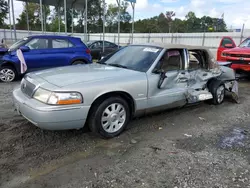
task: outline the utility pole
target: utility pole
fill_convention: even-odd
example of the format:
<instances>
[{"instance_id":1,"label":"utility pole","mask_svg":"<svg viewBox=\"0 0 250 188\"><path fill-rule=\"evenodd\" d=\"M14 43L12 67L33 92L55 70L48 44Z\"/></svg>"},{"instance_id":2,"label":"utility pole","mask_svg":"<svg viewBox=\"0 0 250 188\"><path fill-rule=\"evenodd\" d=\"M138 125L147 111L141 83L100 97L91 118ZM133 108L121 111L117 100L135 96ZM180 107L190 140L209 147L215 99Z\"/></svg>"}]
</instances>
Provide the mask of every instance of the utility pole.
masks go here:
<instances>
[{"instance_id":1,"label":"utility pole","mask_svg":"<svg viewBox=\"0 0 250 188\"><path fill-rule=\"evenodd\" d=\"M40 14L41 28L42 32L44 32L44 28L43 25L44 27L43 22L43 11L42 4L42 0L40 0ZM12 0L12 1L13 1L14 0Z\"/></svg>"},{"instance_id":2,"label":"utility pole","mask_svg":"<svg viewBox=\"0 0 250 188\"><path fill-rule=\"evenodd\" d=\"M243 23L241 32L241 36L240 43L241 43L243 39L244 31L245 23Z\"/></svg>"},{"instance_id":3,"label":"utility pole","mask_svg":"<svg viewBox=\"0 0 250 188\"><path fill-rule=\"evenodd\" d=\"M88 2L88 0L85 0L85 22L84 27L85 25L84 29L85 35L85 42L87 43L88 38L87 35L87 16L88 16L87 12L88 8L87 10Z\"/></svg>"},{"instance_id":4,"label":"utility pole","mask_svg":"<svg viewBox=\"0 0 250 188\"><path fill-rule=\"evenodd\" d=\"M28 34L30 30L29 25L29 21L28 8L28 2L26 2L26 18L27 26Z\"/></svg>"},{"instance_id":5,"label":"utility pole","mask_svg":"<svg viewBox=\"0 0 250 188\"><path fill-rule=\"evenodd\" d=\"M103 50L102 48L104 54L105 48L104 48L105 34L105 24L106 20L105 17L106 5L105 0L103 0Z\"/></svg>"},{"instance_id":6,"label":"utility pole","mask_svg":"<svg viewBox=\"0 0 250 188\"><path fill-rule=\"evenodd\" d=\"M12 23L11 19L11 15L10 11L11 13L10 8L10 0L8 0L8 4L9 18L9 24L11 35L11 40L13 40L12 31L12 24L10 23Z\"/></svg>"},{"instance_id":7,"label":"utility pole","mask_svg":"<svg viewBox=\"0 0 250 188\"><path fill-rule=\"evenodd\" d=\"M120 45L120 13L121 15L120 10L120 0L116 0L118 5L118 49Z\"/></svg>"},{"instance_id":8,"label":"utility pole","mask_svg":"<svg viewBox=\"0 0 250 188\"><path fill-rule=\"evenodd\" d=\"M15 20L14 9L14 5L13 0L11 0L12 14L13 21L13 25L14 33L15 41L17 41L16 29Z\"/></svg>"},{"instance_id":9,"label":"utility pole","mask_svg":"<svg viewBox=\"0 0 250 188\"><path fill-rule=\"evenodd\" d=\"M134 22L135 8L135 1L134 4L131 0L131 5L133 10L132 23L132 45L134 41Z\"/></svg>"},{"instance_id":10,"label":"utility pole","mask_svg":"<svg viewBox=\"0 0 250 188\"><path fill-rule=\"evenodd\" d=\"M66 13L67 9L66 0L64 0L64 14L65 28L65 34L67 34L67 11Z\"/></svg>"}]
</instances>

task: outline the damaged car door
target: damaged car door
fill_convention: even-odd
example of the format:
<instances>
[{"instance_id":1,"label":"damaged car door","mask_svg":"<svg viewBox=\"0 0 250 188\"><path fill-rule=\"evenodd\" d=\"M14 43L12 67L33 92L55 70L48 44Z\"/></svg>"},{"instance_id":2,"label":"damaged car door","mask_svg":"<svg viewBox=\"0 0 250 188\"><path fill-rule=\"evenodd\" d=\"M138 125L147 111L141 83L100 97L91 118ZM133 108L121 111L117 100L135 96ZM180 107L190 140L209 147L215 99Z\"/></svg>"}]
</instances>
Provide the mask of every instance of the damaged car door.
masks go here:
<instances>
[{"instance_id":1,"label":"damaged car door","mask_svg":"<svg viewBox=\"0 0 250 188\"><path fill-rule=\"evenodd\" d=\"M187 61L187 57L186 54L185 49L169 49L163 54L159 61L156 65L152 72L148 76L148 82L149 86L148 95L148 105L149 111L160 110L165 109L172 108L185 105L186 101L185 94L187 90L188 76L189 72L185 71L185 65Z\"/></svg>"}]
</instances>

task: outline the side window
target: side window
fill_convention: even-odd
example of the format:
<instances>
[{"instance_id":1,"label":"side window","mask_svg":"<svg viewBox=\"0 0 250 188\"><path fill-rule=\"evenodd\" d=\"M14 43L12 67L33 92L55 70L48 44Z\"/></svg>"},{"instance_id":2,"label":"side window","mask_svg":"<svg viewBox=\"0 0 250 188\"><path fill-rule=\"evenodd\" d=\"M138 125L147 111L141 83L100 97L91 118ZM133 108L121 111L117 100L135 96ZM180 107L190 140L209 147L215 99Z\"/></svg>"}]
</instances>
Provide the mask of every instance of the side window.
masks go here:
<instances>
[{"instance_id":1,"label":"side window","mask_svg":"<svg viewBox=\"0 0 250 188\"><path fill-rule=\"evenodd\" d=\"M33 39L26 44L25 46L29 47L31 49L44 49L48 48L48 39L36 38Z\"/></svg>"},{"instance_id":2,"label":"side window","mask_svg":"<svg viewBox=\"0 0 250 188\"><path fill-rule=\"evenodd\" d=\"M68 48L73 47L73 44L67 40L61 39L52 39L52 47L55 48Z\"/></svg>"},{"instance_id":3,"label":"side window","mask_svg":"<svg viewBox=\"0 0 250 188\"><path fill-rule=\"evenodd\" d=\"M92 44L91 48L93 49L97 49L102 47L102 43L100 42L94 42L96 43Z\"/></svg>"},{"instance_id":4,"label":"side window","mask_svg":"<svg viewBox=\"0 0 250 188\"><path fill-rule=\"evenodd\" d=\"M190 58L189 62L189 66L188 69L191 70L196 70L200 68L201 68L201 64L198 57L198 54L194 52L189 52L189 60Z\"/></svg>"},{"instance_id":5,"label":"side window","mask_svg":"<svg viewBox=\"0 0 250 188\"><path fill-rule=\"evenodd\" d=\"M229 38L225 38L222 40L221 47L224 47L225 49L226 45L228 45L228 44L233 46L234 45L232 40Z\"/></svg>"},{"instance_id":6,"label":"side window","mask_svg":"<svg viewBox=\"0 0 250 188\"><path fill-rule=\"evenodd\" d=\"M167 51L166 51L159 63L161 63L158 65L158 69L160 69L166 72L169 71L179 70L181 69L182 61L181 50L169 50Z\"/></svg>"},{"instance_id":7,"label":"side window","mask_svg":"<svg viewBox=\"0 0 250 188\"><path fill-rule=\"evenodd\" d=\"M110 48L115 47L115 44L108 42L104 42L104 46Z\"/></svg>"},{"instance_id":8,"label":"side window","mask_svg":"<svg viewBox=\"0 0 250 188\"><path fill-rule=\"evenodd\" d=\"M110 47L110 43L105 41L104 44L105 47Z\"/></svg>"}]
</instances>

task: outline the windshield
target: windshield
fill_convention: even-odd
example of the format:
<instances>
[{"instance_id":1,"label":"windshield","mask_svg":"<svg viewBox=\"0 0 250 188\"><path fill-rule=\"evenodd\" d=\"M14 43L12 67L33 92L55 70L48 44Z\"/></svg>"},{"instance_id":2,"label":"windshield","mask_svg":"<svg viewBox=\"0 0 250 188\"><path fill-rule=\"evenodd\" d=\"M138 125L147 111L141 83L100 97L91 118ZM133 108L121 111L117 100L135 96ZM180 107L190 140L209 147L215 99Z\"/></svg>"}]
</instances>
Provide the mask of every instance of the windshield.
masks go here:
<instances>
[{"instance_id":1,"label":"windshield","mask_svg":"<svg viewBox=\"0 0 250 188\"><path fill-rule=\"evenodd\" d=\"M240 44L239 47L250 47L250 38L247 39Z\"/></svg>"},{"instance_id":2,"label":"windshield","mask_svg":"<svg viewBox=\"0 0 250 188\"><path fill-rule=\"evenodd\" d=\"M89 47L93 42L94 41L90 41L85 44Z\"/></svg>"},{"instance_id":3,"label":"windshield","mask_svg":"<svg viewBox=\"0 0 250 188\"><path fill-rule=\"evenodd\" d=\"M28 39L29 38L25 38L23 39L18 41L11 46L10 45L9 51L14 51L18 49L20 47L25 44Z\"/></svg>"},{"instance_id":4,"label":"windshield","mask_svg":"<svg viewBox=\"0 0 250 188\"><path fill-rule=\"evenodd\" d=\"M101 63L106 64L112 66L120 67L142 72L146 72L161 52L162 48L157 47L143 46L133 46L135 45L131 46L124 47L120 49L115 53L110 55L98 63Z\"/></svg>"}]
</instances>

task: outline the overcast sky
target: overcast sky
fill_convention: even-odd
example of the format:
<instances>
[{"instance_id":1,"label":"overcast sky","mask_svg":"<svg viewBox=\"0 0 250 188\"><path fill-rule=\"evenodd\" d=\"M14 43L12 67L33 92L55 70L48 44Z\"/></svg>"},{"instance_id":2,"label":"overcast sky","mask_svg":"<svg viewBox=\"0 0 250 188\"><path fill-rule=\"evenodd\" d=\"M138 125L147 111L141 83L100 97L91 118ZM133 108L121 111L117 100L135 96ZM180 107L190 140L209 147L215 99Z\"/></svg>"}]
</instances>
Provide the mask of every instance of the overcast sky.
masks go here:
<instances>
[{"instance_id":1,"label":"overcast sky","mask_svg":"<svg viewBox=\"0 0 250 188\"><path fill-rule=\"evenodd\" d=\"M204 15L220 18L224 12L224 18L228 28L241 28L244 21L247 27L245 28L250 28L250 0L137 0L135 11L135 19L142 19L147 18L158 15L162 12L166 12L168 10L172 10L176 12L176 17L179 18L184 19L185 15L190 11L195 12L196 16L200 17ZM17 19L22 11L22 3L18 1L15 1L15 15ZM116 0L106 0L107 3L116 3ZM129 7L129 12L132 13L131 7Z\"/></svg>"}]
</instances>

